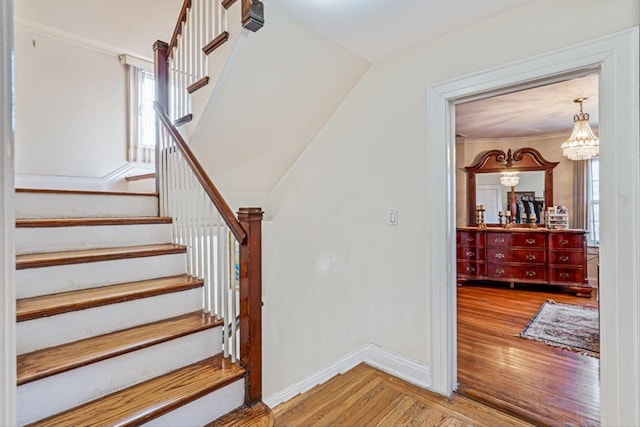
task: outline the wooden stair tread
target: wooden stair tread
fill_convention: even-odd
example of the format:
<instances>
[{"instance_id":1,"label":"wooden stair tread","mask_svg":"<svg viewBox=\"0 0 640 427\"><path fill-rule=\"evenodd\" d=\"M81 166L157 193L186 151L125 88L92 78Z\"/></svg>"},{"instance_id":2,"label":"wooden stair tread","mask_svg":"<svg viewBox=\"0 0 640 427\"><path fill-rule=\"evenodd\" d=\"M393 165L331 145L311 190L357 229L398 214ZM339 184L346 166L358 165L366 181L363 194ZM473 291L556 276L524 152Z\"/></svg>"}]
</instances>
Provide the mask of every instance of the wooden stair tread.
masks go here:
<instances>
[{"instance_id":1,"label":"wooden stair tread","mask_svg":"<svg viewBox=\"0 0 640 427\"><path fill-rule=\"evenodd\" d=\"M180 253L184 253L186 250L184 246L172 244L156 244L150 245L120 247L56 252L16 255L16 269L20 269L91 262L120 259L143 257Z\"/></svg>"},{"instance_id":2,"label":"wooden stair tread","mask_svg":"<svg viewBox=\"0 0 640 427\"><path fill-rule=\"evenodd\" d=\"M185 275L175 276L99 287L20 299L16 301L16 316L18 322L80 310L138 299L196 288L203 286L203 280Z\"/></svg>"},{"instance_id":3,"label":"wooden stair tread","mask_svg":"<svg viewBox=\"0 0 640 427\"><path fill-rule=\"evenodd\" d=\"M250 407L241 407L206 425L205 427L272 427L274 424L274 416L272 411L267 405L262 402L259 402Z\"/></svg>"},{"instance_id":4,"label":"wooden stair tread","mask_svg":"<svg viewBox=\"0 0 640 427\"><path fill-rule=\"evenodd\" d=\"M149 196L158 197L158 192L140 192L120 191L98 190L63 189L52 189L30 188L16 188L15 193L28 193L61 194L71 194L94 195L108 195L131 196Z\"/></svg>"},{"instance_id":5,"label":"wooden stair tread","mask_svg":"<svg viewBox=\"0 0 640 427\"><path fill-rule=\"evenodd\" d=\"M222 321L211 318L208 314L199 311L172 318L81 340L20 355L17 358L17 384L20 385L83 366L167 341L221 325Z\"/></svg>"},{"instance_id":6,"label":"wooden stair tread","mask_svg":"<svg viewBox=\"0 0 640 427\"><path fill-rule=\"evenodd\" d=\"M169 217L94 217L89 218L52 218L42 219L32 218L16 219L16 227L21 228L59 227L82 226L120 225L160 224L172 223L172 219Z\"/></svg>"},{"instance_id":7,"label":"wooden stair tread","mask_svg":"<svg viewBox=\"0 0 640 427\"><path fill-rule=\"evenodd\" d=\"M130 175L125 177L125 180L129 182L134 181L150 179L155 179L156 177L156 173L154 172L148 172L150 173L146 173L134 175Z\"/></svg>"},{"instance_id":8,"label":"wooden stair tread","mask_svg":"<svg viewBox=\"0 0 640 427\"><path fill-rule=\"evenodd\" d=\"M101 426L136 426L149 421L174 409L234 382L243 376L244 370L237 364L232 364L218 355L117 392L32 424L32 426L78 426L82 425Z\"/></svg>"}]
</instances>

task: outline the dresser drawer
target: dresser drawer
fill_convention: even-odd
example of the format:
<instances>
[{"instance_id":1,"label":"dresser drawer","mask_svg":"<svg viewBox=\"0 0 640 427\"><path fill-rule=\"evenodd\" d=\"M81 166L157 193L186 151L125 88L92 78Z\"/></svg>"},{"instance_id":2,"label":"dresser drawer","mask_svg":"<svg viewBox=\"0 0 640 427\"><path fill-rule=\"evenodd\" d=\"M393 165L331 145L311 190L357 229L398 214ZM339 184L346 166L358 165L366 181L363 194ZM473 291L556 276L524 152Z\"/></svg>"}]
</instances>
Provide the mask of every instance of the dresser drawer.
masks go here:
<instances>
[{"instance_id":1,"label":"dresser drawer","mask_svg":"<svg viewBox=\"0 0 640 427\"><path fill-rule=\"evenodd\" d=\"M474 277L480 277L485 276L485 263L480 263L469 261L457 261L457 273L459 276Z\"/></svg>"},{"instance_id":2,"label":"dresser drawer","mask_svg":"<svg viewBox=\"0 0 640 427\"><path fill-rule=\"evenodd\" d=\"M584 234L572 234L554 233L550 233L549 238L549 248L552 249L577 248L583 248L585 240Z\"/></svg>"},{"instance_id":3,"label":"dresser drawer","mask_svg":"<svg viewBox=\"0 0 640 427\"><path fill-rule=\"evenodd\" d=\"M545 247L545 235L541 233L527 233L525 232L521 233L517 232L503 233L497 233L487 232L487 246L500 247L514 247L541 248L541 249Z\"/></svg>"},{"instance_id":4,"label":"dresser drawer","mask_svg":"<svg viewBox=\"0 0 640 427\"><path fill-rule=\"evenodd\" d=\"M457 260L467 260L471 261L484 260L484 248L473 247L469 246L458 246L457 249L457 257L456 255Z\"/></svg>"},{"instance_id":5,"label":"dresser drawer","mask_svg":"<svg viewBox=\"0 0 640 427\"><path fill-rule=\"evenodd\" d=\"M551 274L550 281L553 283L585 283L585 271L581 268L551 268L550 273Z\"/></svg>"},{"instance_id":6,"label":"dresser drawer","mask_svg":"<svg viewBox=\"0 0 640 427\"><path fill-rule=\"evenodd\" d=\"M530 281L546 281L546 267L543 265L536 265L524 266L520 265L498 264L489 263L487 266L487 275L489 279L505 279L515 281L523 280Z\"/></svg>"},{"instance_id":7,"label":"dresser drawer","mask_svg":"<svg viewBox=\"0 0 640 427\"><path fill-rule=\"evenodd\" d=\"M544 249L539 249L535 248L529 249L524 249L496 248L490 247L487 250L487 261L496 263L505 262L512 262L534 264L545 264L546 256Z\"/></svg>"},{"instance_id":8,"label":"dresser drawer","mask_svg":"<svg viewBox=\"0 0 640 427\"><path fill-rule=\"evenodd\" d=\"M485 232L467 231L457 231L456 236L456 242L458 245L471 246L484 246L485 242Z\"/></svg>"},{"instance_id":9,"label":"dresser drawer","mask_svg":"<svg viewBox=\"0 0 640 427\"><path fill-rule=\"evenodd\" d=\"M549 263L552 265L560 265L583 266L584 264L584 258L585 254L582 252L575 252L559 251L549 250Z\"/></svg>"}]
</instances>

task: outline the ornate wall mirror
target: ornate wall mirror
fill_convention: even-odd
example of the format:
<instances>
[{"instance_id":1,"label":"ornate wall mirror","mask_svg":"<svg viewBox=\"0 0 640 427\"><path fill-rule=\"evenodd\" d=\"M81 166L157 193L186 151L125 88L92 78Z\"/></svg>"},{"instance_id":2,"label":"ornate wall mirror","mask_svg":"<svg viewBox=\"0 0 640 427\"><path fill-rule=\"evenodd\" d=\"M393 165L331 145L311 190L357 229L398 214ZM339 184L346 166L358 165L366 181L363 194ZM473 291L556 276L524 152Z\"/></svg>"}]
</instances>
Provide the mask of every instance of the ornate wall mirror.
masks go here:
<instances>
[{"instance_id":1,"label":"ornate wall mirror","mask_svg":"<svg viewBox=\"0 0 640 427\"><path fill-rule=\"evenodd\" d=\"M473 226L477 225L476 221L475 208L478 200L484 198L484 192L500 192L493 197L498 197L499 201L508 197L505 210L509 210L512 216L516 217L516 196L542 198L545 208L553 205L553 170L559 162L548 162L536 149L525 147L512 152L510 148L506 153L500 150L491 150L480 154L478 160L473 165L466 167L468 179L467 191L468 213L468 225ZM512 186L506 186L500 183L500 178L503 172L518 172L518 183ZM497 223L497 208L488 209L485 217L488 224ZM503 206L502 202L497 206Z\"/></svg>"}]
</instances>

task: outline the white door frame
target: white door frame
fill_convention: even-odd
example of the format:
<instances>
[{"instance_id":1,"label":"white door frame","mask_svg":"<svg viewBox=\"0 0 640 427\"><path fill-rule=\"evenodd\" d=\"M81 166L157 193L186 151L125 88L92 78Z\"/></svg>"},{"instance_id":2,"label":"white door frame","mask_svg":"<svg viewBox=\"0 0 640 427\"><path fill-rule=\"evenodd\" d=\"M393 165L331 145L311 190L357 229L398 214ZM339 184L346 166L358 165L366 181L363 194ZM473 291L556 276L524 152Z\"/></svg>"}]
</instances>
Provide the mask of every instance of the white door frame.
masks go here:
<instances>
[{"instance_id":1,"label":"white door frame","mask_svg":"<svg viewBox=\"0 0 640 427\"><path fill-rule=\"evenodd\" d=\"M601 425L640 425L640 264L640 189L639 88L639 50L638 27L622 32L430 87L427 94L428 110L428 201L428 263L430 322L428 326L429 360L432 390L448 396L457 388L455 238L455 138L454 107L456 103L521 88L536 86L542 81L551 82L590 70L599 71L599 119L601 191L601 210L600 275L603 284L600 288L601 369Z\"/></svg>"},{"instance_id":2,"label":"white door frame","mask_svg":"<svg viewBox=\"0 0 640 427\"><path fill-rule=\"evenodd\" d=\"M15 222L14 217L14 161L13 102L13 55L14 51L13 14L13 0L0 0L0 149L0 233L0 345L2 349L0 356L0 426L11 426L16 424L15 412L16 404L16 356L15 333L15 303L14 280L15 258L13 234Z\"/></svg>"}]
</instances>

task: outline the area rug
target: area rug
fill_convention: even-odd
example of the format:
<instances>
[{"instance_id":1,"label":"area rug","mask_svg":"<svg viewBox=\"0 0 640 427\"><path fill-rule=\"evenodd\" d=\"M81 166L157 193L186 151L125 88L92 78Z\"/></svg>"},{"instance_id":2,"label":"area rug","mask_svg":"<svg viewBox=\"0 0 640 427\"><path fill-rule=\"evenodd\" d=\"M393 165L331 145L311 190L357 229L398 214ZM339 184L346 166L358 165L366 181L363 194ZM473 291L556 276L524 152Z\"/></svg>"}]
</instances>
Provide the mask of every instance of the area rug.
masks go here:
<instances>
[{"instance_id":1,"label":"area rug","mask_svg":"<svg viewBox=\"0 0 640 427\"><path fill-rule=\"evenodd\" d=\"M524 338L540 341L552 346L560 347L599 358L599 317L597 309L574 305L562 304L550 300L545 302L519 335Z\"/></svg>"}]
</instances>

